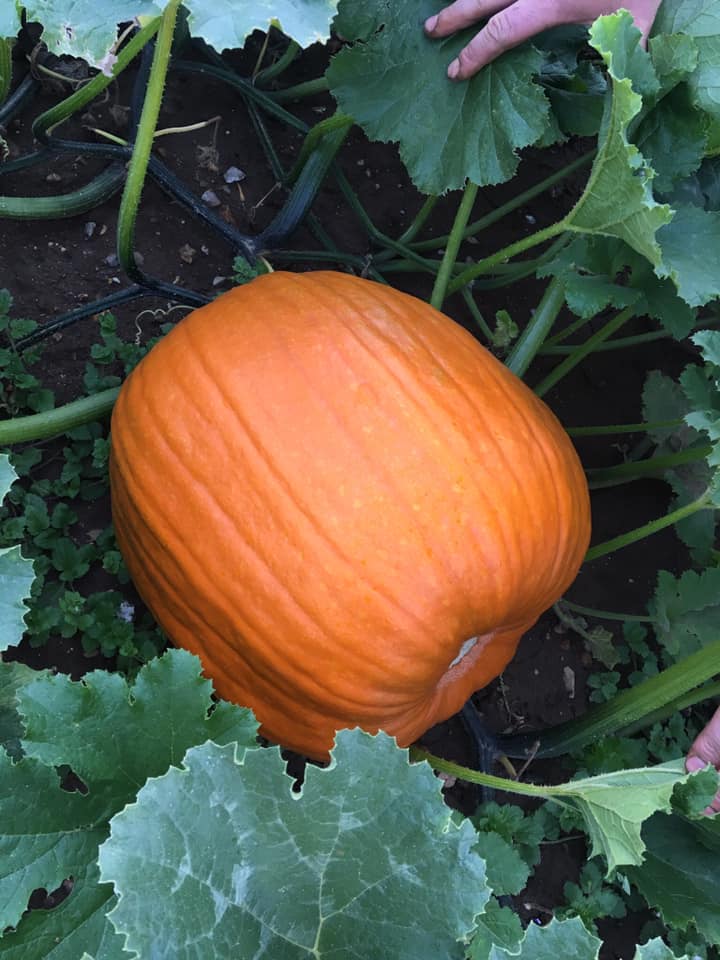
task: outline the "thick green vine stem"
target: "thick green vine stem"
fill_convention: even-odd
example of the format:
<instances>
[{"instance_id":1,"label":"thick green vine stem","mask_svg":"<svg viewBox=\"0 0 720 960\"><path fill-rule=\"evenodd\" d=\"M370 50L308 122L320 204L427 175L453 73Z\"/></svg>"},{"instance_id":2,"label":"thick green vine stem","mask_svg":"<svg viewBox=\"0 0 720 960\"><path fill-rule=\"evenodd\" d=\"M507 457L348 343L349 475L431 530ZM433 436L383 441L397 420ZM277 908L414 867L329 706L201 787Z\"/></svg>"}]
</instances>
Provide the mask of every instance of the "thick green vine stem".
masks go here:
<instances>
[{"instance_id":1,"label":"thick green vine stem","mask_svg":"<svg viewBox=\"0 0 720 960\"><path fill-rule=\"evenodd\" d=\"M538 231L507 246L469 267L452 280L448 288L448 293L454 293L478 277L490 272L497 264L501 264L514 257L538 245L555 238L565 231L566 227L564 220Z\"/></svg>"},{"instance_id":2,"label":"thick green vine stem","mask_svg":"<svg viewBox=\"0 0 720 960\"><path fill-rule=\"evenodd\" d=\"M286 70L301 52L301 47L296 41L290 40L288 46L283 54L271 65L261 70L259 70L254 79L255 84L259 86L264 86L276 79Z\"/></svg>"},{"instance_id":3,"label":"thick green vine stem","mask_svg":"<svg viewBox=\"0 0 720 960\"><path fill-rule=\"evenodd\" d=\"M48 134L57 126L91 101L106 89L132 61L157 32L160 25L160 17L157 17L141 29L120 49L109 75L99 72L86 84L80 87L70 96L36 118L33 124L33 135L41 142L45 142Z\"/></svg>"},{"instance_id":4,"label":"thick green vine stem","mask_svg":"<svg viewBox=\"0 0 720 960\"><path fill-rule=\"evenodd\" d=\"M457 212L434 285L430 300L430 304L438 310L442 309L451 275L454 267L457 254L463 239L464 232L477 195L478 185L468 181L465 188L462 199Z\"/></svg>"},{"instance_id":5,"label":"thick green vine stem","mask_svg":"<svg viewBox=\"0 0 720 960\"><path fill-rule=\"evenodd\" d=\"M0 37L0 104L4 103L10 91L12 76L12 45L10 39L6 38Z\"/></svg>"},{"instance_id":6,"label":"thick green vine stem","mask_svg":"<svg viewBox=\"0 0 720 960\"><path fill-rule=\"evenodd\" d=\"M673 525L699 511L709 509L716 509L711 501L709 492L708 491L690 503L671 512L666 515L609 540L596 545L588 550L584 562L592 561L645 538L668 527Z\"/></svg>"},{"instance_id":7,"label":"thick green vine stem","mask_svg":"<svg viewBox=\"0 0 720 960\"><path fill-rule=\"evenodd\" d=\"M0 446L36 441L63 434L75 428L102 418L110 413L120 389L116 387L71 402L60 407L32 415L0 421Z\"/></svg>"},{"instance_id":8,"label":"thick green vine stem","mask_svg":"<svg viewBox=\"0 0 720 960\"><path fill-rule=\"evenodd\" d=\"M599 739L629 730L635 731L654 721L657 711L684 696L717 674L720 661L720 640L717 640L631 689L624 690L607 702L590 708L582 717L539 732L498 738L499 749L508 757L524 758L531 754L541 758L558 756L580 749Z\"/></svg>"},{"instance_id":9,"label":"thick green vine stem","mask_svg":"<svg viewBox=\"0 0 720 960\"><path fill-rule=\"evenodd\" d=\"M121 189L125 179L125 170L123 164L111 164L88 184L83 187L65 194L42 197L26 197L0 196L0 218L28 220L26 219L61 219L76 216L84 213L108 199Z\"/></svg>"},{"instance_id":10,"label":"thick green vine stem","mask_svg":"<svg viewBox=\"0 0 720 960\"><path fill-rule=\"evenodd\" d=\"M640 730L664 721L681 711L707 700L720 698L720 682L716 681L702 686L678 697L664 706L659 708L646 716L640 721L627 727L622 730L623 737L631 736Z\"/></svg>"},{"instance_id":11,"label":"thick green vine stem","mask_svg":"<svg viewBox=\"0 0 720 960\"><path fill-rule=\"evenodd\" d=\"M439 198L436 194L427 196L420 209L409 226L398 239L398 243L406 245L412 242L421 229L432 212Z\"/></svg>"},{"instance_id":12,"label":"thick green vine stem","mask_svg":"<svg viewBox=\"0 0 720 960\"><path fill-rule=\"evenodd\" d=\"M465 231L464 239L473 236L495 223L516 209L523 206L555 185L582 167L591 163L597 151L591 151L546 178L527 190L514 196L511 200L493 210L468 226ZM428 249L432 250L444 247L449 237L447 235L424 240L413 244L414 248L419 251Z\"/></svg>"},{"instance_id":13,"label":"thick green vine stem","mask_svg":"<svg viewBox=\"0 0 720 960\"><path fill-rule=\"evenodd\" d=\"M323 76L318 78L303 82L282 90L274 91L269 95L278 103L301 99L305 97L327 92L329 89L328 80Z\"/></svg>"},{"instance_id":14,"label":"thick green vine stem","mask_svg":"<svg viewBox=\"0 0 720 960\"><path fill-rule=\"evenodd\" d=\"M506 362L509 369L521 378L538 352L554 323L564 303L564 286L558 278L554 278L549 284L531 320L526 327L510 354Z\"/></svg>"},{"instance_id":15,"label":"thick green vine stem","mask_svg":"<svg viewBox=\"0 0 720 960\"><path fill-rule=\"evenodd\" d=\"M690 463L704 460L711 452L713 448L711 444L703 444L675 453L638 460L632 460L606 468L590 468L585 472L592 488L597 488L617 485L629 482L644 477L662 477L667 470Z\"/></svg>"},{"instance_id":16,"label":"thick green vine stem","mask_svg":"<svg viewBox=\"0 0 720 960\"><path fill-rule=\"evenodd\" d=\"M571 354L548 374L535 389L536 394L541 397L588 355L596 349L634 315L635 308L631 305L620 312L603 326L602 328L580 345L574 348Z\"/></svg>"},{"instance_id":17,"label":"thick green vine stem","mask_svg":"<svg viewBox=\"0 0 720 960\"><path fill-rule=\"evenodd\" d=\"M287 177L288 182L292 184L296 181L306 164L310 156L317 148L323 138L332 132L341 131L344 137L354 123L353 118L338 111L334 114L314 126L308 131L295 164Z\"/></svg>"},{"instance_id":18,"label":"thick green vine stem","mask_svg":"<svg viewBox=\"0 0 720 960\"><path fill-rule=\"evenodd\" d=\"M685 422L679 418L670 420L639 423L578 427L566 428L570 436L582 437L591 436L615 435L637 433L644 433L661 429L677 428Z\"/></svg>"},{"instance_id":19,"label":"thick green vine stem","mask_svg":"<svg viewBox=\"0 0 720 960\"><path fill-rule=\"evenodd\" d=\"M170 0L162 15L151 70L134 148L128 171L127 178L119 210L117 232L117 254L120 263L130 278L138 281L142 279L135 263L133 247L135 222L159 115L170 56L176 20L180 0Z\"/></svg>"},{"instance_id":20,"label":"thick green vine stem","mask_svg":"<svg viewBox=\"0 0 720 960\"><path fill-rule=\"evenodd\" d=\"M574 613L595 618L613 620L621 622L635 622L652 624L656 622L653 618L647 616L622 613L604 610L578 604L563 598L553 607L560 616L560 610L566 609Z\"/></svg>"}]
</instances>

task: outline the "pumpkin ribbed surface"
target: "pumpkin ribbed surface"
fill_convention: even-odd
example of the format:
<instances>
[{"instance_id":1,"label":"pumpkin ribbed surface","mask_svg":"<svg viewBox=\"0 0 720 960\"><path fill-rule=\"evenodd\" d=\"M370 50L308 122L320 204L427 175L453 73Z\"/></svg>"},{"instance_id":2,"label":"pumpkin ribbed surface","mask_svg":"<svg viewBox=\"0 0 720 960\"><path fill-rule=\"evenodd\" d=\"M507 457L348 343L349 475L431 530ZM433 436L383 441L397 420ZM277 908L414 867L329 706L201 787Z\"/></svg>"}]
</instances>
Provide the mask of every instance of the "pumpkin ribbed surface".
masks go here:
<instances>
[{"instance_id":1,"label":"pumpkin ribbed surface","mask_svg":"<svg viewBox=\"0 0 720 960\"><path fill-rule=\"evenodd\" d=\"M339 728L385 729L404 746L460 708L469 695L498 675L514 654L519 638L571 583L589 541L589 500L584 475L569 438L546 406L459 325L421 301L379 284L334 272L293 274L277 272L235 289L185 318L148 354L122 387L112 419L111 485L114 522L120 548L139 592L173 642L198 654L220 696L254 709L265 737L313 757L325 758Z\"/></svg>"}]
</instances>

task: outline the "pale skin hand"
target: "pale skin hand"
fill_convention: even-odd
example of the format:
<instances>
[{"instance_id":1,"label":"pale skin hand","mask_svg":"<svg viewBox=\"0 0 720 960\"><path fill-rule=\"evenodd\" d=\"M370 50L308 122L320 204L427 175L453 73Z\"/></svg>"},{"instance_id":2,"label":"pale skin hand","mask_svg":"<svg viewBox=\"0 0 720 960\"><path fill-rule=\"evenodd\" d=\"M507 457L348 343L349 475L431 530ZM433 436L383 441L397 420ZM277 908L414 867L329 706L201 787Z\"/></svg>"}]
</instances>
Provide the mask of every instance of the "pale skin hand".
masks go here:
<instances>
[{"instance_id":1,"label":"pale skin hand","mask_svg":"<svg viewBox=\"0 0 720 960\"><path fill-rule=\"evenodd\" d=\"M448 67L448 77L453 80L466 80L502 53L551 27L572 23L591 23L599 16L615 12L621 8L628 10L632 15L645 43L662 0L559 0L456 0L425 22L425 31L432 38L446 37L481 20L488 21Z\"/></svg>"},{"instance_id":2,"label":"pale skin hand","mask_svg":"<svg viewBox=\"0 0 720 960\"><path fill-rule=\"evenodd\" d=\"M709 722L696 739L690 749L686 761L686 769L691 772L698 770L711 764L720 770L720 708L718 708ZM720 812L720 791L715 797L710 807L706 808L705 813L710 814Z\"/></svg>"}]
</instances>

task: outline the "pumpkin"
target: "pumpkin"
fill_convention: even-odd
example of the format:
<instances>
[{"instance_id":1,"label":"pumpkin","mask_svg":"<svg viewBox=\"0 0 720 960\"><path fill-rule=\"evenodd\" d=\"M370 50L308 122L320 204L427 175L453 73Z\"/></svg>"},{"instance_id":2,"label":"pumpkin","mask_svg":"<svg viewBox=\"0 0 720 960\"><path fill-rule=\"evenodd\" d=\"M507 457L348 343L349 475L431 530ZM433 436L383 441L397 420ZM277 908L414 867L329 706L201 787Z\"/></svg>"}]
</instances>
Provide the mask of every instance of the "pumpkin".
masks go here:
<instances>
[{"instance_id":1,"label":"pumpkin","mask_svg":"<svg viewBox=\"0 0 720 960\"><path fill-rule=\"evenodd\" d=\"M583 472L571 442L548 407L458 324L418 299L383 285L341 273L322 271L304 274L274 272L224 294L181 321L141 362L121 388L112 419L111 478L113 517L119 546L138 591L173 642L197 654L220 696L253 709L267 738L311 757L326 759L337 729L349 727L388 731L403 746L460 709L470 695L500 674L512 657L521 636L573 581L589 541L589 497Z\"/></svg>"}]
</instances>

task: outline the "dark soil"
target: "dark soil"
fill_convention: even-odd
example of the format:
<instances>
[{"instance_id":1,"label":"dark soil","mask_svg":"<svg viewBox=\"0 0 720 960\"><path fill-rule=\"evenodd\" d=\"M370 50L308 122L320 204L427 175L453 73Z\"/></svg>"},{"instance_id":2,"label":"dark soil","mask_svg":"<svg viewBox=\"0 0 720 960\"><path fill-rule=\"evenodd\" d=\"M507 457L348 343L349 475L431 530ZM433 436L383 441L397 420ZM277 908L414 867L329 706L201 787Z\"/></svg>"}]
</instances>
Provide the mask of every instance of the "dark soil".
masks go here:
<instances>
[{"instance_id":1,"label":"dark soil","mask_svg":"<svg viewBox=\"0 0 720 960\"><path fill-rule=\"evenodd\" d=\"M263 228L281 207L285 193L276 184L239 95L222 84L183 74L171 75L159 127L193 124L219 115L218 126L161 138L156 152L199 195L211 188L221 200L221 215L249 233ZM0 221L0 286L12 291L16 315L44 321L128 284L113 258L118 197L84 215L60 221ZM543 728L583 713L587 705L586 677L594 668L581 638L561 627L551 611L523 639L518 653L501 680L476 695L476 704L489 728L498 732ZM144 192L136 232L136 247L146 273L210 296L228 287L234 252L225 241L149 182ZM566 426L641 421L640 394L647 370L658 368L673 375L687 363L687 355L670 340L636 349L595 354L545 398ZM642 614L659 569L677 570L683 560L674 533L667 532L584 567L567 597L589 606ZM395 237L406 227L424 200L410 183L393 145L371 143L355 128L341 151L339 162L376 227ZM663 483L647 480L593 494L594 542L598 542L666 512L669 494ZM582 841L570 839L550 847L528 888L514 902L524 918L547 919L552 908L563 900L563 883L575 877L586 855ZM583 179L581 174L505 218L461 252L475 259L556 220L571 204ZM45 378L60 402L79 396L89 345L97 340L97 321L92 317L53 337L44 355ZM2 193L34 196L69 191L86 182L108 162L60 150L49 162L2 178ZM540 180L582 152L583 144L570 143L541 153L527 151L514 184L480 191L473 220ZM330 175L312 207L314 214L341 250L368 257L373 249ZM62 136L96 140L86 127L100 128L123 137L129 83L125 78L107 97L62 129ZM39 650L23 645L17 654L34 667L51 666L76 676L106 662L87 658L73 642L56 638ZM481 304L487 318L504 307L522 328L539 299L543 286L531 280L487 293ZM166 299L148 298L116 309L121 335L151 339L169 314ZM429 731L423 742L434 754L472 764L473 752L462 724L455 718ZM56 89L43 88L27 112L10 124L7 135L12 158L32 149L31 118L60 99ZM606 957L631 957L637 931L633 923L607 925ZM303 137L270 118L266 125L281 160L289 168ZM577 444L584 462L591 467L621 460L623 451L604 440ZM287 72L287 84L321 74L324 51L311 49ZM450 228L458 200L457 194L444 198L435 209L424 235L440 235ZM311 125L334 109L329 97L321 96L289 105L291 110ZM422 275L395 274L392 281L407 291L427 299L431 283ZM478 801L475 788L461 784L447 792L451 803L467 811ZM529 778L562 779L562 764L535 763ZM471 329L473 323L460 297L447 301L445 311ZM318 249L314 235L303 225L291 239L293 249ZM93 503L87 528L109 523L109 503ZM233 62L247 76L254 62L258 44L252 42ZM222 173L232 165L246 173L240 184L225 185ZM542 359L532 366L530 381L536 383L553 364ZM290 269L308 269L308 263L282 263ZM574 694L564 684L570 670L574 678ZM88 592L98 585L82 584Z\"/></svg>"}]
</instances>

